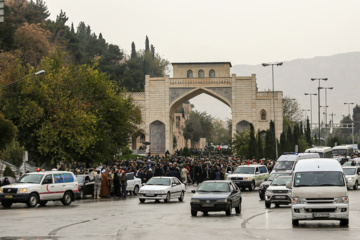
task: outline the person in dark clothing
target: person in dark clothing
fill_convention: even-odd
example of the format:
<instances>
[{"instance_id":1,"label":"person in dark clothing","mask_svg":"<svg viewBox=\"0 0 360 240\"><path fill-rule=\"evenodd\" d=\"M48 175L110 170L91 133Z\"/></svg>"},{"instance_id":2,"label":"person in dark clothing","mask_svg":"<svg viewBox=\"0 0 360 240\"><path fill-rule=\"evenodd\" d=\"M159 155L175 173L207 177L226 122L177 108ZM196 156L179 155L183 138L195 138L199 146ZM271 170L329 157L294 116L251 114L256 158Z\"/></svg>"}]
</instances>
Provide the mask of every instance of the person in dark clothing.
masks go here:
<instances>
[{"instance_id":1,"label":"person in dark clothing","mask_svg":"<svg viewBox=\"0 0 360 240\"><path fill-rule=\"evenodd\" d=\"M127 196L127 190L126 192L127 184L127 176L125 171L123 170L121 173L121 180L122 192L122 196L125 197Z\"/></svg>"},{"instance_id":2,"label":"person in dark clothing","mask_svg":"<svg viewBox=\"0 0 360 240\"><path fill-rule=\"evenodd\" d=\"M5 177L3 181L2 186L9 185L11 184L7 177Z\"/></svg>"},{"instance_id":3,"label":"person in dark clothing","mask_svg":"<svg viewBox=\"0 0 360 240\"><path fill-rule=\"evenodd\" d=\"M120 181L118 175L118 173L117 170L114 174L113 185L114 183L114 196L120 197L121 196L120 189Z\"/></svg>"}]
</instances>

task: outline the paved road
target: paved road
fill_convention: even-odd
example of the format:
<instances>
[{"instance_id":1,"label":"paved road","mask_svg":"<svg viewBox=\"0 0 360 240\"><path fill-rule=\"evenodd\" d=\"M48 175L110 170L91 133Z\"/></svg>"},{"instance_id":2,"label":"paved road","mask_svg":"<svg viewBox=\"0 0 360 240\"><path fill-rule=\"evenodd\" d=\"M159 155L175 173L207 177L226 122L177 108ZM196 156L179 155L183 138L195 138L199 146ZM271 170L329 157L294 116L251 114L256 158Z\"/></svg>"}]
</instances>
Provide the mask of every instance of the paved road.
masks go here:
<instances>
[{"instance_id":1,"label":"paved road","mask_svg":"<svg viewBox=\"0 0 360 240\"><path fill-rule=\"evenodd\" d=\"M0 240L9 239L145 239L198 239L262 239L286 240L301 239L311 240L322 239L337 239L356 240L360 239L360 191L349 191L350 205L350 222L349 227L340 227L338 221L323 221L300 223L300 227L292 227L290 207L284 207L265 209L264 202L259 200L257 192L242 191L243 199L242 214L236 215L234 210L232 216L226 216L224 212L214 213L204 216L200 213L195 217L191 217L190 206L191 191L195 187L189 186L183 203L173 200L169 203L146 202L145 204L140 204L137 197L131 196L124 199L88 199L77 201L66 207L59 202L49 202L46 207L39 207L32 209L27 208L25 204L14 204L11 209L0 208Z\"/></svg>"}]
</instances>

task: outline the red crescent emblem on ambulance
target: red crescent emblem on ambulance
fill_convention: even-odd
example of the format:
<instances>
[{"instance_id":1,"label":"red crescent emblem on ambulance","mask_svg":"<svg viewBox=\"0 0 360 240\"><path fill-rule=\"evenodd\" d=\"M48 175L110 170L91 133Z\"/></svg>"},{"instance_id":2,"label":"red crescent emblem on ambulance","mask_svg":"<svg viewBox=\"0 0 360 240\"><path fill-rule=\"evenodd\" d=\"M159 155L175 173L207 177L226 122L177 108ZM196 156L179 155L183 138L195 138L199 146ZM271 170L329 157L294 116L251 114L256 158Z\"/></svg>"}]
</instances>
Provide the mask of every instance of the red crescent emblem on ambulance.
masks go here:
<instances>
[{"instance_id":1,"label":"red crescent emblem on ambulance","mask_svg":"<svg viewBox=\"0 0 360 240\"><path fill-rule=\"evenodd\" d=\"M46 188L48 192L50 192L48 188L49 185L47 185Z\"/></svg>"}]
</instances>

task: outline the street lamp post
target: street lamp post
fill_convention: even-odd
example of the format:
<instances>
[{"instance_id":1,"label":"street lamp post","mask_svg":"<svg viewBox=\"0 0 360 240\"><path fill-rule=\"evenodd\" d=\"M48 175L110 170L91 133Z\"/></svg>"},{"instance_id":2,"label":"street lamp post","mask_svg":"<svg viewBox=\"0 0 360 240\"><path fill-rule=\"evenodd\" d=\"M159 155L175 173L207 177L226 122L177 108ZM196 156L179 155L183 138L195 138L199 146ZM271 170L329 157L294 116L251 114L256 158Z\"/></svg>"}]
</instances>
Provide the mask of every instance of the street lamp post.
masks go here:
<instances>
[{"instance_id":1,"label":"street lamp post","mask_svg":"<svg viewBox=\"0 0 360 240\"><path fill-rule=\"evenodd\" d=\"M348 114L349 118L352 122L352 142L354 145L354 122L351 118L350 111L350 105L354 105L354 103L345 103L343 104L348 105Z\"/></svg>"},{"instance_id":2,"label":"street lamp post","mask_svg":"<svg viewBox=\"0 0 360 240\"><path fill-rule=\"evenodd\" d=\"M312 81L318 80L319 81L318 92L318 118L319 134L319 146L321 146L321 138L320 117L320 88L321 90L320 84L321 80L326 81L329 79L327 78L311 78Z\"/></svg>"},{"instance_id":3,"label":"street lamp post","mask_svg":"<svg viewBox=\"0 0 360 240\"><path fill-rule=\"evenodd\" d=\"M334 88L332 87L323 87L320 89L325 89L325 105L326 107L325 112L326 116L325 114L326 118L325 116L325 128L327 129L328 124L327 121L327 106L328 108L327 101L327 89L331 90Z\"/></svg>"},{"instance_id":4,"label":"street lamp post","mask_svg":"<svg viewBox=\"0 0 360 240\"><path fill-rule=\"evenodd\" d=\"M272 69L272 86L273 104L274 122L274 127L275 143L276 159L274 160L277 160L278 156L277 137L276 136L276 124L275 105L275 101L274 84L274 65L279 66L280 66L284 63L282 62L279 62L275 63L262 63L262 66L266 67L271 65Z\"/></svg>"},{"instance_id":5,"label":"street lamp post","mask_svg":"<svg viewBox=\"0 0 360 240\"><path fill-rule=\"evenodd\" d=\"M0 87L0 89L1 89L13 84L26 79L31 77L34 76L42 74L46 73L45 72L45 70L40 70L42 71L39 71L35 73L30 75L23 78L7 84Z\"/></svg>"},{"instance_id":6,"label":"street lamp post","mask_svg":"<svg viewBox=\"0 0 360 240\"><path fill-rule=\"evenodd\" d=\"M310 127L312 130L312 98L313 94L315 96L318 94L314 93L305 93L305 95L309 95L310 97Z\"/></svg>"}]
</instances>

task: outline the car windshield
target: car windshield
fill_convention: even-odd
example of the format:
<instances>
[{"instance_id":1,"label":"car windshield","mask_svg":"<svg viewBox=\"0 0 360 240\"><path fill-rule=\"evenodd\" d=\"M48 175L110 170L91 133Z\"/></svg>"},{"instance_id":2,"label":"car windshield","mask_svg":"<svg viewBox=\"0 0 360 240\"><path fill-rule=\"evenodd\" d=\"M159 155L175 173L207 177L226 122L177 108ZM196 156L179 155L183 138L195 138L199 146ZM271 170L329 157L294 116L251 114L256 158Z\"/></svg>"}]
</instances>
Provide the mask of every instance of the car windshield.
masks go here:
<instances>
[{"instance_id":1,"label":"car windshield","mask_svg":"<svg viewBox=\"0 0 360 240\"><path fill-rule=\"evenodd\" d=\"M271 185L274 186L285 186L286 184L286 182L291 182L292 180L290 176L288 177L278 177L274 179Z\"/></svg>"},{"instance_id":2,"label":"car windshield","mask_svg":"<svg viewBox=\"0 0 360 240\"><path fill-rule=\"evenodd\" d=\"M199 192L228 192L230 191L229 184L226 182L203 182L198 189Z\"/></svg>"},{"instance_id":3,"label":"car windshield","mask_svg":"<svg viewBox=\"0 0 360 240\"><path fill-rule=\"evenodd\" d=\"M354 168L344 168L343 170L345 175L355 175L356 169Z\"/></svg>"},{"instance_id":4,"label":"car windshield","mask_svg":"<svg viewBox=\"0 0 360 240\"><path fill-rule=\"evenodd\" d=\"M279 176L289 175L291 174L281 173L274 173L270 175L268 179L268 181L272 181Z\"/></svg>"},{"instance_id":5,"label":"car windshield","mask_svg":"<svg viewBox=\"0 0 360 240\"><path fill-rule=\"evenodd\" d=\"M275 170L291 170L293 169L294 161L277 161L274 167Z\"/></svg>"},{"instance_id":6,"label":"car windshield","mask_svg":"<svg viewBox=\"0 0 360 240\"><path fill-rule=\"evenodd\" d=\"M239 174L254 174L255 168L253 167L239 167L235 169L234 173Z\"/></svg>"},{"instance_id":7,"label":"car windshield","mask_svg":"<svg viewBox=\"0 0 360 240\"><path fill-rule=\"evenodd\" d=\"M18 181L21 183L30 183L39 184L41 181L44 175L42 174L26 174Z\"/></svg>"},{"instance_id":8,"label":"car windshield","mask_svg":"<svg viewBox=\"0 0 360 240\"><path fill-rule=\"evenodd\" d=\"M148 185L160 185L169 186L170 184L170 179L168 178L152 178L145 184Z\"/></svg>"},{"instance_id":9,"label":"car windshield","mask_svg":"<svg viewBox=\"0 0 360 240\"><path fill-rule=\"evenodd\" d=\"M345 149L333 149L332 152L333 156L337 156L336 155L340 156L341 154L341 156L345 154L347 155L347 150Z\"/></svg>"},{"instance_id":10,"label":"car windshield","mask_svg":"<svg viewBox=\"0 0 360 240\"><path fill-rule=\"evenodd\" d=\"M76 179L77 177L77 181L81 183L84 182L85 177L83 176L77 176Z\"/></svg>"},{"instance_id":11,"label":"car windshield","mask_svg":"<svg viewBox=\"0 0 360 240\"><path fill-rule=\"evenodd\" d=\"M300 187L305 186L303 187L324 186L345 186L345 184L342 172L328 171L323 171L321 172L299 172L295 174L294 182L294 187Z\"/></svg>"}]
</instances>

